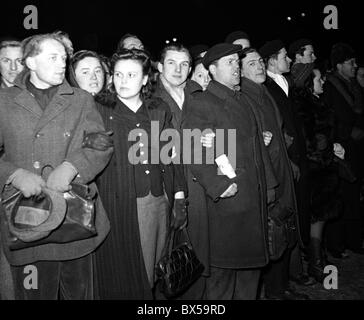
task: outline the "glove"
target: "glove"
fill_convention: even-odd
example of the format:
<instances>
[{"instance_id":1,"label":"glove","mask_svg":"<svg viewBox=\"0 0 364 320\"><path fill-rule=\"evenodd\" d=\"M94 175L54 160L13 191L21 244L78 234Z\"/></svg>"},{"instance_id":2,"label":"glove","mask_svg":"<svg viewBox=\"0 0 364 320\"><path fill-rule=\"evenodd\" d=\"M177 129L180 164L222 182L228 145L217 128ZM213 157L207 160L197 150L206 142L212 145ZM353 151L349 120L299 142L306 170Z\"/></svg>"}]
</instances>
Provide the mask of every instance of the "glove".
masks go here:
<instances>
[{"instance_id":1,"label":"glove","mask_svg":"<svg viewBox=\"0 0 364 320\"><path fill-rule=\"evenodd\" d=\"M34 195L38 195L42 192L42 187L45 187L45 182L42 177L24 169L18 169L13 173L9 179L9 183L12 183L12 185L23 193L24 197L28 198Z\"/></svg>"},{"instance_id":2,"label":"glove","mask_svg":"<svg viewBox=\"0 0 364 320\"><path fill-rule=\"evenodd\" d=\"M174 202L174 206L172 212L171 227L175 229L175 230L179 229L183 229L186 225L187 223L187 208L188 202L184 198L182 199L175 199Z\"/></svg>"},{"instance_id":3,"label":"glove","mask_svg":"<svg viewBox=\"0 0 364 320\"><path fill-rule=\"evenodd\" d=\"M112 130L107 132L95 132L86 134L86 132L84 132L84 137L82 145L83 148L89 148L101 151L105 151L111 147L113 147L113 139L109 136L113 134Z\"/></svg>"},{"instance_id":4,"label":"glove","mask_svg":"<svg viewBox=\"0 0 364 320\"><path fill-rule=\"evenodd\" d=\"M56 191L61 192L65 192L71 190L71 188L70 184L77 174L77 170L75 169L73 165L67 162L63 162L51 172L47 180L47 187Z\"/></svg>"}]
</instances>

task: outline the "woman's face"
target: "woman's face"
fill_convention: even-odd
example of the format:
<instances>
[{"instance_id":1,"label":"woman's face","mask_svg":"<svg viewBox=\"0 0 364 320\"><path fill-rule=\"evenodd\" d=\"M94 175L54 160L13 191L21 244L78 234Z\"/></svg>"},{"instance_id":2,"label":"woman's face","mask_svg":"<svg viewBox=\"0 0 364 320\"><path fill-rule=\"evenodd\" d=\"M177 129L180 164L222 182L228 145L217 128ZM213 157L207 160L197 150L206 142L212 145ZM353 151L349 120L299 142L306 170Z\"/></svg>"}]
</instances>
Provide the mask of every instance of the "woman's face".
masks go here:
<instances>
[{"instance_id":1,"label":"woman's face","mask_svg":"<svg viewBox=\"0 0 364 320\"><path fill-rule=\"evenodd\" d=\"M129 59L127 60L120 60L115 64L113 78L113 83L117 94L119 98L124 99L131 99L139 96L143 86L147 84L148 76L143 74L142 65L140 61L134 60Z\"/></svg>"},{"instance_id":2,"label":"woman's face","mask_svg":"<svg viewBox=\"0 0 364 320\"><path fill-rule=\"evenodd\" d=\"M103 87L104 83L104 72L100 62L97 58L93 57L86 57L78 62L75 70L75 74L76 80L79 86L83 89L94 95L100 92Z\"/></svg>"},{"instance_id":3,"label":"woman's face","mask_svg":"<svg viewBox=\"0 0 364 320\"><path fill-rule=\"evenodd\" d=\"M321 72L317 69L314 69L313 72L315 76L313 80L313 90L315 94L319 95L323 93L323 87L324 81L322 78Z\"/></svg>"},{"instance_id":4,"label":"woman's face","mask_svg":"<svg viewBox=\"0 0 364 320\"><path fill-rule=\"evenodd\" d=\"M211 79L208 72L204 67L202 63L199 63L195 68L195 69L191 78L193 80L200 84L204 91L206 89Z\"/></svg>"}]
</instances>

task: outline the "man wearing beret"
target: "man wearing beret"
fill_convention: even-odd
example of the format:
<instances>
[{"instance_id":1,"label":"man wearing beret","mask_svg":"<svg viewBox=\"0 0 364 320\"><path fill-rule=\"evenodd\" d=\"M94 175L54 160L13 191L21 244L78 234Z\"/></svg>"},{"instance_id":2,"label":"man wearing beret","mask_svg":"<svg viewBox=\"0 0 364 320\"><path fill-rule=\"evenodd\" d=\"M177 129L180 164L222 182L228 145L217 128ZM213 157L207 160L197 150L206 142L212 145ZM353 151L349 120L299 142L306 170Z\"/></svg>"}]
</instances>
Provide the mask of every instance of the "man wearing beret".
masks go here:
<instances>
[{"instance_id":1,"label":"man wearing beret","mask_svg":"<svg viewBox=\"0 0 364 320\"><path fill-rule=\"evenodd\" d=\"M310 217L307 206L309 199L307 199L307 181L306 177L307 167L306 148L302 125L298 115L295 111L294 103L291 96L290 83L286 76L290 69L291 60L288 56L284 44L280 39L268 41L260 48L259 53L266 62L267 74L265 85L280 111L283 121L283 127L290 160L295 180L296 188L296 197L298 206L300 233L304 244L308 244L310 237ZM293 250L291 274L296 278L301 278L302 266L298 249Z\"/></svg>"},{"instance_id":2,"label":"man wearing beret","mask_svg":"<svg viewBox=\"0 0 364 320\"><path fill-rule=\"evenodd\" d=\"M92 182L97 174L102 171L107 164L112 154L112 147L103 152L82 147L83 138L85 133L104 131L104 126L100 115L97 111L92 97L79 89L72 88L65 79L65 72L68 47L61 37L54 33L33 36L23 41L23 61L25 68L17 77L13 87L0 91L0 149L5 151L0 160L0 189L20 190L25 197L39 195L45 187L61 194L70 190L72 181L87 184L93 189L97 186ZM15 299L56 299L60 297L64 299L93 299L93 274L91 253L101 244L110 230L109 221L99 199L96 203L96 216L95 223L98 234L92 238L66 243L52 243L16 250L9 250L8 242L12 240L2 205L0 217L3 249L10 264L14 281ZM33 274L33 287L29 288L24 284L29 273L25 267L30 264L37 269L37 276ZM52 169L43 172L43 168L48 166Z\"/></svg>"},{"instance_id":3,"label":"man wearing beret","mask_svg":"<svg viewBox=\"0 0 364 320\"><path fill-rule=\"evenodd\" d=\"M190 111L183 124L183 129L201 129L223 130L225 145L215 151L216 158L222 155L229 155L228 144L233 144L235 153L235 159L228 159L235 169L235 177L218 173L218 168L216 164L207 163L203 155L201 164L193 163L187 165L195 177L197 183L203 187L207 200L207 216L205 221L200 221L203 227L207 226L208 238L205 249L208 254L208 264L204 266L210 273L206 278L205 299L256 299L260 271L269 261L267 242L267 187L264 161L268 155L264 147L263 136L259 131L255 117L246 100L239 93L234 91L235 86L239 85L240 79L239 54L242 46L225 43L221 43L210 48L203 58L202 64L210 71L212 79L205 91L197 96L190 104ZM233 137L228 134L232 130L236 133ZM194 147L192 147L192 159L194 159Z\"/></svg>"},{"instance_id":4,"label":"man wearing beret","mask_svg":"<svg viewBox=\"0 0 364 320\"><path fill-rule=\"evenodd\" d=\"M352 47L345 43L336 43L332 48L330 55L331 64L334 71L327 76L327 80L324 85L324 97L326 104L333 109L336 120L336 126L338 142L343 146L346 152L346 158L349 162L357 177L357 181L353 183L343 181L343 195L345 203L342 216L336 221L329 223L327 227L327 247L334 257L339 258L345 258L344 249L349 249L358 253L363 253L361 246L362 241L361 232L362 229L360 207L360 184L364 174L364 105L363 98L360 87L355 80L355 76L357 68L356 58L356 54Z\"/></svg>"}]
</instances>

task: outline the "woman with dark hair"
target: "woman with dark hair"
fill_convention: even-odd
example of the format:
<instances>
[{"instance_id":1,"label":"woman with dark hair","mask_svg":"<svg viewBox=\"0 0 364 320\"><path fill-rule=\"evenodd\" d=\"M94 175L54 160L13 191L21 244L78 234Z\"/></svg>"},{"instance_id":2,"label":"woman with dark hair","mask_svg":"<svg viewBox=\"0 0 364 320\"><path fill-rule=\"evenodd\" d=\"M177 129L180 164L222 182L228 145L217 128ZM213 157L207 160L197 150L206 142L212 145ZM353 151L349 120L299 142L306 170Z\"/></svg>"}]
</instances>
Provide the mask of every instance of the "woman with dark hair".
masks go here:
<instances>
[{"instance_id":1,"label":"woman with dark hair","mask_svg":"<svg viewBox=\"0 0 364 320\"><path fill-rule=\"evenodd\" d=\"M158 143L161 131L171 127L171 114L168 108L160 98L150 99L150 74L151 64L149 56L145 51L134 49L124 50L113 55L111 60L112 84L108 91L96 99L101 102L98 106L107 130L113 130L114 154L109 165L99 177L99 190L111 223L111 231L109 236L96 253L97 279L100 299L152 299L156 280L154 269L164 247L169 226L179 228L185 224L186 216L184 194L186 190L182 168L171 163L171 152L163 160ZM154 154L161 155L157 161L150 156Z\"/></svg>"},{"instance_id":2,"label":"woman with dark hair","mask_svg":"<svg viewBox=\"0 0 364 320\"><path fill-rule=\"evenodd\" d=\"M86 50L82 50L75 53L72 57L69 64L69 81L72 86L78 87L85 90L93 95L99 94L105 87L107 82L106 79L106 73L101 56L96 53L97 52Z\"/></svg>"},{"instance_id":3,"label":"woman with dark hair","mask_svg":"<svg viewBox=\"0 0 364 320\"><path fill-rule=\"evenodd\" d=\"M331 219L338 217L342 207L342 196L340 190L341 178L349 180L354 179L344 160L345 149L338 143L334 143L335 135L335 120L333 112L323 101L321 98L324 80L319 69L313 69L313 65L310 72L308 72L300 87L295 87L293 93L297 107L297 110L303 122L307 151L307 156L309 160L309 201L311 217L310 239L309 250L309 262L308 273L315 278L318 282L322 282L324 278L325 259L322 249L323 230L326 222Z\"/></svg>"}]
</instances>

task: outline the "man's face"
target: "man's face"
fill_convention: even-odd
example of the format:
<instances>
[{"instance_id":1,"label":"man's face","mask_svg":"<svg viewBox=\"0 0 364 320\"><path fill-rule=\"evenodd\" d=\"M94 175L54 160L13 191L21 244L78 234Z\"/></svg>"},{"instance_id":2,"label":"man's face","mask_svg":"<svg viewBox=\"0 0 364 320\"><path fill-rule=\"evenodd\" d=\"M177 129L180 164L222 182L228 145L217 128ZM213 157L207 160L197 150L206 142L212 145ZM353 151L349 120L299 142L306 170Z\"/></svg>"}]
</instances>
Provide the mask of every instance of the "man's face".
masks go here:
<instances>
[{"instance_id":1,"label":"man's face","mask_svg":"<svg viewBox=\"0 0 364 320\"><path fill-rule=\"evenodd\" d=\"M27 64L31 72L31 79L34 85L40 89L45 89L62 83L64 79L65 75L66 61L67 57L66 52L64 47L61 43L56 40L52 39L45 39L40 45L41 50L39 54L33 57L27 58Z\"/></svg>"},{"instance_id":2,"label":"man's face","mask_svg":"<svg viewBox=\"0 0 364 320\"><path fill-rule=\"evenodd\" d=\"M264 62L259 53L255 52L250 52L252 53L248 53L246 57L242 60L242 70L241 75L246 78L249 79L254 82L259 84L263 83L266 79L266 74Z\"/></svg>"},{"instance_id":3,"label":"man's face","mask_svg":"<svg viewBox=\"0 0 364 320\"><path fill-rule=\"evenodd\" d=\"M204 91L206 89L211 79L209 75L208 70L206 70L202 63L199 63L195 68L193 73L191 79L195 81L199 84L200 84Z\"/></svg>"},{"instance_id":4,"label":"man's face","mask_svg":"<svg viewBox=\"0 0 364 320\"><path fill-rule=\"evenodd\" d=\"M250 47L250 41L247 39L238 39L234 41L233 44L238 44L242 46L242 49Z\"/></svg>"},{"instance_id":5,"label":"man's face","mask_svg":"<svg viewBox=\"0 0 364 320\"><path fill-rule=\"evenodd\" d=\"M304 47L305 49L302 56L298 54L297 54L296 58L298 63L308 64L309 63L313 63L316 59L316 58L313 47L312 45L307 45Z\"/></svg>"},{"instance_id":6,"label":"man's face","mask_svg":"<svg viewBox=\"0 0 364 320\"><path fill-rule=\"evenodd\" d=\"M356 59L354 58L350 58L352 59L349 59L340 64L337 64L337 68L340 74L345 78L346 78L350 79L355 77L357 68Z\"/></svg>"},{"instance_id":7,"label":"man's face","mask_svg":"<svg viewBox=\"0 0 364 320\"><path fill-rule=\"evenodd\" d=\"M13 86L16 76L22 71L24 67L21 63L22 57L22 51L20 47L5 47L0 50L0 72L2 79L3 83L8 87Z\"/></svg>"},{"instance_id":8,"label":"man's face","mask_svg":"<svg viewBox=\"0 0 364 320\"><path fill-rule=\"evenodd\" d=\"M235 86L240 84L240 74L239 57L237 53L235 53L221 58L214 64L210 64L209 68L214 80L224 85L233 90L234 90Z\"/></svg>"},{"instance_id":9,"label":"man's face","mask_svg":"<svg viewBox=\"0 0 364 320\"><path fill-rule=\"evenodd\" d=\"M292 60L288 57L287 52L285 48L282 48L279 52L277 58L278 59L272 59L273 64L275 64L277 73L280 74L286 73L290 71L290 64Z\"/></svg>"},{"instance_id":10,"label":"man's face","mask_svg":"<svg viewBox=\"0 0 364 320\"><path fill-rule=\"evenodd\" d=\"M127 49L131 49L133 48L142 50L144 47L142 43L138 38L132 37L127 37L123 42L123 48Z\"/></svg>"},{"instance_id":11,"label":"man's face","mask_svg":"<svg viewBox=\"0 0 364 320\"><path fill-rule=\"evenodd\" d=\"M177 87L183 84L187 79L188 75L191 70L190 62L188 54L185 52L176 51L172 50L167 50L163 64L158 63L158 69L164 79L173 87Z\"/></svg>"}]
</instances>

